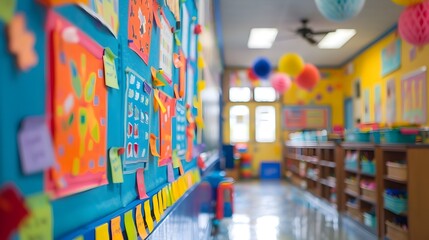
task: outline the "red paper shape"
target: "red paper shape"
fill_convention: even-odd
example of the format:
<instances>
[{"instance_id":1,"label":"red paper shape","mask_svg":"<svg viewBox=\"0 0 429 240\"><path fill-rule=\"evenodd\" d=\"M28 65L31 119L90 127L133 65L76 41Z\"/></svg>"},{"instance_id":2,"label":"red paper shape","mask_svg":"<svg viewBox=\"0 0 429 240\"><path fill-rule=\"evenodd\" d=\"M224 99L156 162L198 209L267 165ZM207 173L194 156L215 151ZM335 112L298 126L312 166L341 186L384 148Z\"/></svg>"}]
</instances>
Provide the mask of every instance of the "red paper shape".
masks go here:
<instances>
[{"instance_id":1,"label":"red paper shape","mask_svg":"<svg viewBox=\"0 0 429 240\"><path fill-rule=\"evenodd\" d=\"M11 234L19 225L29 213L25 205L24 199L21 196L19 192L13 184L7 184L0 189L0 223L1 221L0 230L0 239L9 239Z\"/></svg>"},{"instance_id":2,"label":"red paper shape","mask_svg":"<svg viewBox=\"0 0 429 240\"><path fill-rule=\"evenodd\" d=\"M136 174L137 186L139 195L139 199L143 199L148 198L148 196L146 192L145 182L144 177L144 170L141 168L137 170Z\"/></svg>"}]
</instances>

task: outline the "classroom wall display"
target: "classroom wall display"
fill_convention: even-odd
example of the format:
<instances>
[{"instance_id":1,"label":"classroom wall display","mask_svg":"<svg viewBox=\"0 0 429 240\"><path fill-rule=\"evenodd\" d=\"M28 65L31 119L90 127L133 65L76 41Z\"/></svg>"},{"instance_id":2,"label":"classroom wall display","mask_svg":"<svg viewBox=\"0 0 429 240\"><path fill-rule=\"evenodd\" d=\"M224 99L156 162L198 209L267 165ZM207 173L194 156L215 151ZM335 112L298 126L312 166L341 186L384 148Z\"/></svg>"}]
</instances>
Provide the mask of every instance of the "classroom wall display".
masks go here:
<instances>
[{"instance_id":1,"label":"classroom wall display","mask_svg":"<svg viewBox=\"0 0 429 240\"><path fill-rule=\"evenodd\" d=\"M170 25L165 17L165 14L162 14L161 20L160 18L162 28L160 30L160 45L159 68L163 70L163 74L166 79L170 84L172 81L173 59L173 33L172 33Z\"/></svg>"},{"instance_id":2,"label":"classroom wall display","mask_svg":"<svg viewBox=\"0 0 429 240\"><path fill-rule=\"evenodd\" d=\"M397 40L393 41L384 48L383 47L381 55L382 63L382 76L385 76L390 73L400 68L401 64L401 39L395 39Z\"/></svg>"},{"instance_id":3,"label":"classroom wall display","mask_svg":"<svg viewBox=\"0 0 429 240\"><path fill-rule=\"evenodd\" d=\"M330 111L330 107L320 106L284 106L283 109L282 119L283 125L283 130L291 130L314 129L330 129L331 117Z\"/></svg>"},{"instance_id":4,"label":"classroom wall display","mask_svg":"<svg viewBox=\"0 0 429 240\"><path fill-rule=\"evenodd\" d=\"M126 150L123 163L124 173L133 173L139 168L146 168L149 157L149 144L150 126L151 106L153 105L152 94L152 87L147 81L133 70L129 68L126 71L125 111L124 115L125 117L124 135L125 142L124 146Z\"/></svg>"},{"instance_id":5,"label":"classroom wall display","mask_svg":"<svg viewBox=\"0 0 429 240\"><path fill-rule=\"evenodd\" d=\"M153 10L152 1L143 1L129 0L128 31L128 41L129 47L139 55L147 65L149 60L151 44L151 35L153 23Z\"/></svg>"},{"instance_id":6,"label":"classroom wall display","mask_svg":"<svg viewBox=\"0 0 429 240\"><path fill-rule=\"evenodd\" d=\"M381 86L380 84L376 84L374 88L374 113L375 119L374 119L376 123L380 123L382 120L382 109L381 90Z\"/></svg>"},{"instance_id":7,"label":"classroom wall display","mask_svg":"<svg viewBox=\"0 0 429 240\"><path fill-rule=\"evenodd\" d=\"M160 129L159 130L160 134L159 138L160 150L160 156L158 166L164 166L172 162L172 153L173 149L172 144L172 119L175 114L175 110L176 100L167 95L161 91L159 91L159 98L163 105L165 109L164 110L159 110L159 125Z\"/></svg>"},{"instance_id":8,"label":"classroom wall display","mask_svg":"<svg viewBox=\"0 0 429 240\"><path fill-rule=\"evenodd\" d=\"M86 11L97 19L111 31L113 35L117 36L119 28L119 11L118 0L92 0L84 4L79 5Z\"/></svg>"},{"instance_id":9,"label":"classroom wall display","mask_svg":"<svg viewBox=\"0 0 429 240\"><path fill-rule=\"evenodd\" d=\"M390 123L394 123L396 120L396 86L395 79L389 79L391 80L387 81L386 88L386 122L392 124Z\"/></svg>"},{"instance_id":10,"label":"classroom wall display","mask_svg":"<svg viewBox=\"0 0 429 240\"><path fill-rule=\"evenodd\" d=\"M403 121L410 123L421 124L425 124L427 120L427 74L426 76L427 68L423 67L403 77L401 82L402 98L402 117Z\"/></svg>"},{"instance_id":11,"label":"classroom wall display","mask_svg":"<svg viewBox=\"0 0 429 240\"><path fill-rule=\"evenodd\" d=\"M104 84L103 59L103 49L79 29L54 13L50 12L47 32L52 34L49 40L49 56L53 56L49 60L51 65L49 85L52 93L48 100L52 118L52 125L53 142L56 159L54 167L50 169L46 175L46 190L54 198L65 196L102 185L107 183L106 165L107 119L107 90Z\"/></svg>"}]
</instances>

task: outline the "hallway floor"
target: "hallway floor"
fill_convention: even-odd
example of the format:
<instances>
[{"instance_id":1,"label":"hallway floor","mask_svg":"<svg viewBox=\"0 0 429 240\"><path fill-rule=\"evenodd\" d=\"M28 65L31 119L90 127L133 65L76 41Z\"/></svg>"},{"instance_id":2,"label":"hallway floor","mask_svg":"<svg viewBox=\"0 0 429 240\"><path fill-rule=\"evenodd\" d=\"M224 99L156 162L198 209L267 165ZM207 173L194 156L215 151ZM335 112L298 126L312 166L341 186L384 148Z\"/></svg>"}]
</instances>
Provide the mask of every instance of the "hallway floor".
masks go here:
<instances>
[{"instance_id":1,"label":"hallway floor","mask_svg":"<svg viewBox=\"0 0 429 240\"><path fill-rule=\"evenodd\" d=\"M240 182L235 184L234 214L233 218L226 219L221 222L217 235L212 239L219 240L251 240L255 239L272 240L278 239L285 240L367 240L377 239L374 235L369 233L352 221L340 217L334 209L310 194L300 190L283 181L270 181L266 182L254 181Z\"/></svg>"}]
</instances>

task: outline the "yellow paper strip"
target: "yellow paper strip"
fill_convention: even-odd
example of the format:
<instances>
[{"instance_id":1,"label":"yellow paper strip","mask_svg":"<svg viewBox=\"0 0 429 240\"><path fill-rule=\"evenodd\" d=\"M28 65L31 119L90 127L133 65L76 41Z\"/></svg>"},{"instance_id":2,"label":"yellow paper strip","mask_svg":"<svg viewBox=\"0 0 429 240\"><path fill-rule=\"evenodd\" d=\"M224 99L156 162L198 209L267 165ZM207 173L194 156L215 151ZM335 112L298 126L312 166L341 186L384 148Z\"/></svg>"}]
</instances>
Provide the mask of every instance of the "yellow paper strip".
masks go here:
<instances>
[{"instance_id":1,"label":"yellow paper strip","mask_svg":"<svg viewBox=\"0 0 429 240\"><path fill-rule=\"evenodd\" d=\"M155 219L158 223L160 220L160 214L159 209L158 198L156 194L154 196L153 194L152 201L153 205L153 209L155 217Z\"/></svg>"},{"instance_id":2,"label":"yellow paper strip","mask_svg":"<svg viewBox=\"0 0 429 240\"><path fill-rule=\"evenodd\" d=\"M166 112L166 109L164 105L160 99L159 98L159 90L155 89L154 92L154 97L160 108L163 114L164 113Z\"/></svg>"},{"instance_id":3,"label":"yellow paper strip","mask_svg":"<svg viewBox=\"0 0 429 240\"><path fill-rule=\"evenodd\" d=\"M108 223L106 223L101 225L97 227L96 226L95 233L95 239L98 240L108 240L110 239L108 227Z\"/></svg>"},{"instance_id":4,"label":"yellow paper strip","mask_svg":"<svg viewBox=\"0 0 429 240\"><path fill-rule=\"evenodd\" d=\"M163 215L164 211L164 205L162 195L162 191L158 192L157 194L159 206L159 212L161 216Z\"/></svg>"},{"instance_id":5,"label":"yellow paper strip","mask_svg":"<svg viewBox=\"0 0 429 240\"><path fill-rule=\"evenodd\" d=\"M149 232L150 233L152 232L154 228L154 224L151 212L150 203L149 199L148 201L144 202L144 208L146 224L147 224Z\"/></svg>"}]
</instances>

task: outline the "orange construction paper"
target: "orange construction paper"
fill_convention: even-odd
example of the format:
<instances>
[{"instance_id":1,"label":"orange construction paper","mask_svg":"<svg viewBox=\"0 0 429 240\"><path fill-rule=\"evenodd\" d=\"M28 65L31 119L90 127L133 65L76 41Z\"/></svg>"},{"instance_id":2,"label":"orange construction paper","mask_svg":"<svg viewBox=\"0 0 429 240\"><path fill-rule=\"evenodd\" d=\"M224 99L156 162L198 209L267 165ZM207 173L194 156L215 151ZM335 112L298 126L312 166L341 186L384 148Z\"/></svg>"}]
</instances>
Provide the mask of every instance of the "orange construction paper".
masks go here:
<instances>
[{"instance_id":1,"label":"orange construction paper","mask_svg":"<svg viewBox=\"0 0 429 240\"><path fill-rule=\"evenodd\" d=\"M38 0L42 3L48 6L57 6L71 4L77 4L81 3L84 4L88 4L89 2L89 0Z\"/></svg>"},{"instance_id":2,"label":"orange construction paper","mask_svg":"<svg viewBox=\"0 0 429 240\"><path fill-rule=\"evenodd\" d=\"M157 166L164 166L172 161L172 118L174 114L175 110L175 99L168 96L162 92L159 92L159 99L165 107L166 111L162 112L161 110L159 118L160 120L159 127L160 125L160 158Z\"/></svg>"},{"instance_id":3,"label":"orange construction paper","mask_svg":"<svg viewBox=\"0 0 429 240\"><path fill-rule=\"evenodd\" d=\"M128 24L128 35L129 47L141 57L146 64L148 64L149 57L150 53L151 35L153 22L153 1L149 0L144 1L129 1Z\"/></svg>"},{"instance_id":4,"label":"orange construction paper","mask_svg":"<svg viewBox=\"0 0 429 240\"><path fill-rule=\"evenodd\" d=\"M158 0L153 0L153 11L154 19L159 29L162 29L162 25L160 19L160 15L159 15L160 13L163 14L162 10L160 6L157 1Z\"/></svg>"},{"instance_id":5,"label":"orange construction paper","mask_svg":"<svg viewBox=\"0 0 429 240\"><path fill-rule=\"evenodd\" d=\"M112 240L121 240L125 239L123 237L121 226L121 216L118 216L118 217L111 219L110 223L111 225L111 232Z\"/></svg>"},{"instance_id":6,"label":"orange construction paper","mask_svg":"<svg viewBox=\"0 0 429 240\"><path fill-rule=\"evenodd\" d=\"M147 236L147 234L143 218L142 213L142 206L140 203L136 208L136 223L139 236L143 239L145 239Z\"/></svg>"},{"instance_id":7,"label":"orange construction paper","mask_svg":"<svg viewBox=\"0 0 429 240\"><path fill-rule=\"evenodd\" d=\"M156 157L160 157L160 156L157 150L156 140L157 138L154 134L150 134L150 146L151 154Z\"/></svg>"},{"instance_id":8,"label":"orange construction paper","mask_svg":"<svg viewBox=\"0 0 429 240\"><path fill-rule=\"evenodd\" d=\"M183 98L185 96L186 86L186 59L184 54L182 50L180 50L179 54L181 63L179 75L179 94L180 98Z\"/></svg>"},{"instance_id":9,"label":"orange construction paper","mask_svg":"<svg viewBox=\"0 0 429 240\"><path fill-rule=\"evenodd\" d=\"M48 42L48 47L52 52L49 56L53 56L50 62L51 70L50 87L52 94L49 98L50 108L52 119L51 123L53 138L53 144L56 157L56 167L49 170L47 177L46 190L55 198L69 195L103 185L107 183L107 146L106 142L107 134L107 90L104 84L103 63L103 49L77 28L51 11L48 18L48 32L52 32ZM73 41L63 35L65 31L72 33Z\"/></svg>"}]
</instances>

